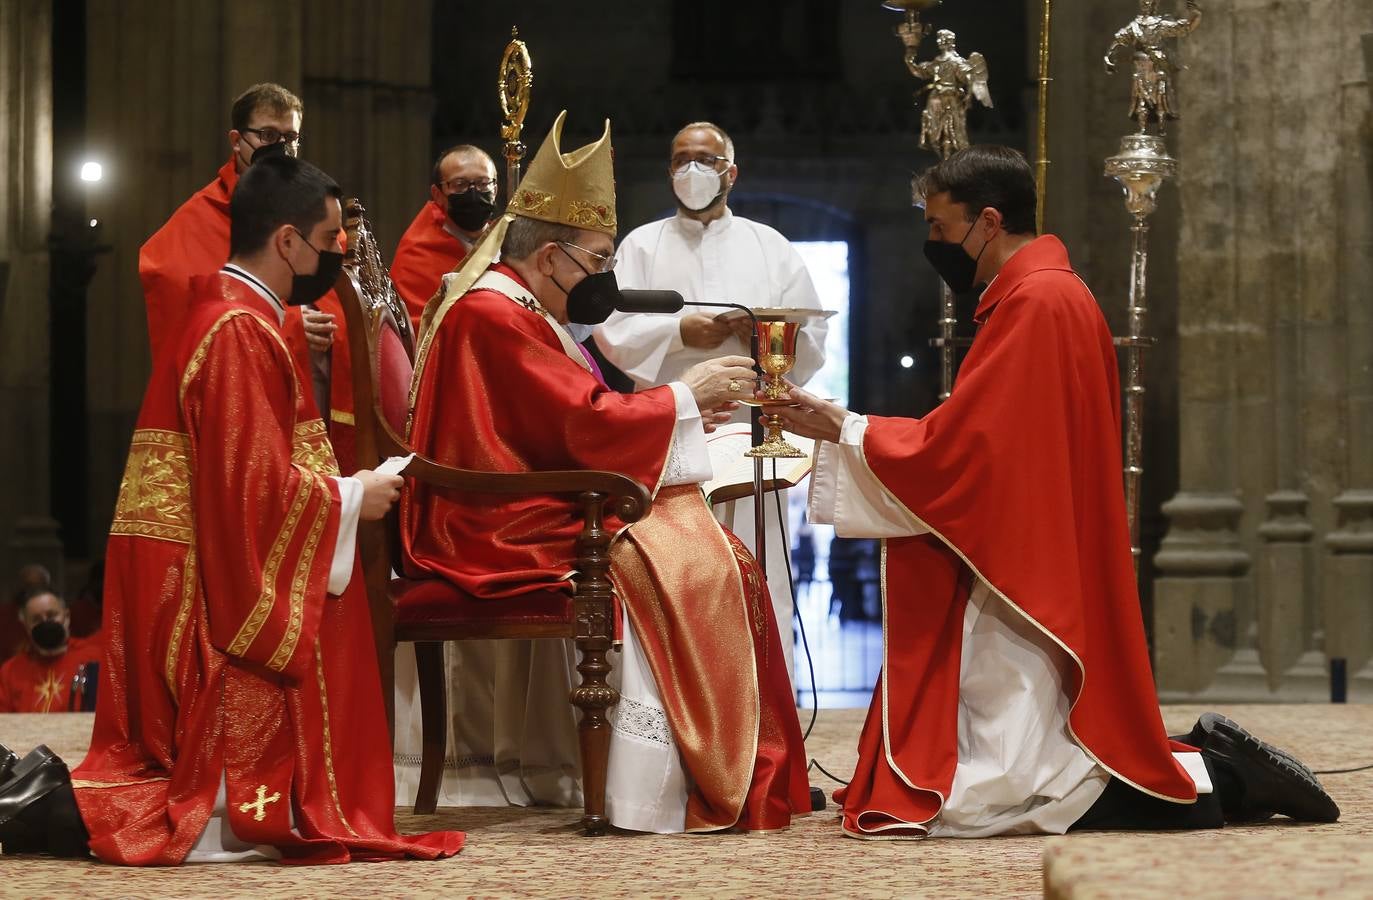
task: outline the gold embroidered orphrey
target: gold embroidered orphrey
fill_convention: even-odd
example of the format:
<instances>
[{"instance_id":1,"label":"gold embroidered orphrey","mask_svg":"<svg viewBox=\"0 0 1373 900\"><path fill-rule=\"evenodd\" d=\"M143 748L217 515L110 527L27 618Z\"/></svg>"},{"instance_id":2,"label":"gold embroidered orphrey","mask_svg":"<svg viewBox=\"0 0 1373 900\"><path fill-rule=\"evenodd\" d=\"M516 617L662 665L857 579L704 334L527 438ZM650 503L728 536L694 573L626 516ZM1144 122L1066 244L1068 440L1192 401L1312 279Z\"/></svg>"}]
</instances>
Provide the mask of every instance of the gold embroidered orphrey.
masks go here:
<instances>
[{"instance_id":1,"label":"gold embroidered orphrey","mask_svg":"<svg viewBox=\"0 0 1373 900\"><path fill-rule=\"evenodd\" d=\"M339 469L328 436L326 427L321 419L312 419L299 423L294 429L292 443L292 462L312 472L323 475L339 475Z\"/></svg>"},{"instance_id":2,"label":"gold embroidered orphrey","mask_svg":"<svg viewBox=\"0 0 1373 900\"><path fill-rule=\"evenodd\" d=\"M267 796L267 787L264 783L256 788L256 800L252 802L246 802L239 805L240 812L246 813L255 810L253 820L260 822L265 820L267 803L278 802L281 798L280 792L274 792L271 796Z\"/></svg>"},{"instance_id":3,"label":"gold embroidered orphrey","mask_svg":"<svg viewBox=\"0 0 1373 900\"><path fill-rule=\"evenodd\" d=\"M145 428L135 432L117 503L111 534L127 534L189 544L192 536L192 518L190 508L190 490L189 439L186 434Z\"/></svg>"}]
</instances>

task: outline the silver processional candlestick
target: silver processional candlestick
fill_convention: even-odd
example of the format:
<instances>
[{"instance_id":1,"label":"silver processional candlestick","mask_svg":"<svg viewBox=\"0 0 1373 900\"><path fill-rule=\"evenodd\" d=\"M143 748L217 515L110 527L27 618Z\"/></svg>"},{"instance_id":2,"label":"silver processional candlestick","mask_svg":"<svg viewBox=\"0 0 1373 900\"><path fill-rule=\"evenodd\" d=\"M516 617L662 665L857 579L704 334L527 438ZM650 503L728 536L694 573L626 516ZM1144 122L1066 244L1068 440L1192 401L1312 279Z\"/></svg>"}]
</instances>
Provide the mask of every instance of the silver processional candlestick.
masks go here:
<instances>
[{"instance_id":1,"label":"silver processional candlestick","mask_svg":"<svg viewBox=\"0 0 1373 900\"><path fill-rule=\"evenodd\" d=\"M1141 0L1141 14L1117 32L1105 57L1106 72L1114 72L1114 57L1119 49L1132 50L1133 74L1129 116L1137 122L1138 132L1122 137L1120 153L1106 160L1105 174L1118 180L1124 191L1125 206L1133 219L1127 336L1115 340L1125 351L1125 445L1124 484L1131 546L1137 575L1142 551L1140 533L1140 493L1143 470L1144 367L1145 351L1155 340L1146 335L1147 300L1148 220L1156 208L1157 192L1165 180L1176 174L1177 161L1169 155L1163 136L1168 120L1179 118L1176 90L1177 64L1163 43L1165 39L1184 37L1197 27L1202 14L1196 0L1186 0L1187 12L1181 19L1157 15L1157 0ZM1153 126L1158 134L1148 133Z\"/></svg>"},{"instance_id":2,"label":"silver processional candlestick","mask_svg":"<svg viewBox=\"0 0 1373 900\"><path fill-rule=\"evenodd\" d=\"M930 83L923 89L927 95L922 115L920 146L933 152L942 160L969 146L966 115L974 99L991 108L986 60L976 51L965 58L957 52L955 33L943 28L936 35L938 54L923 63L917 57L917 48L931 28L918 19L921 12L938 4L941 0L886 0L882 7L903 12L906 19L893 30L904 46L904 61L912 76ZM955 376L958 347L969 343L956 338L957 316L954 293L941 281L940 337L932 342L940 351L941 402L950 396ZM914 190L913 200L918 204L923 200Z\"/></svg>"}]
</instances>

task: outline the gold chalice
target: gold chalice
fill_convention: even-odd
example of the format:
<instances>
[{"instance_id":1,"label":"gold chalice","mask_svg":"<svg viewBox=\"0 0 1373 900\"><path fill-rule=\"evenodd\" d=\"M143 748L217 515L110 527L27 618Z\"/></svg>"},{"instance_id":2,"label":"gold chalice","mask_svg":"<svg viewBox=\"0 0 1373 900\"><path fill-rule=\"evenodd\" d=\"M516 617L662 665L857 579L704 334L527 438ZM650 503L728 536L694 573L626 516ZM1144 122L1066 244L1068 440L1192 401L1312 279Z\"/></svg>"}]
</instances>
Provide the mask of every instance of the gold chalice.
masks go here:
<instances>
[{"instance_id":1,"label":"gold chalice","mask_svg":"<svg viewBox=\"0 0 1373 900\"><path fill-rule=\"evenodd\" d=\"M791 404L783 378L795 366L797 341L801 325L796 321L769 320L759 313L756 327L759 347L757 362L765 374L763 390L766 399L757 399L750 402L763 407ZM747 456L757 458L800 458L806 455L782 437L782 420L773 413L767 418L765 440L747 452Z\"/></svg>"}]
</instances>

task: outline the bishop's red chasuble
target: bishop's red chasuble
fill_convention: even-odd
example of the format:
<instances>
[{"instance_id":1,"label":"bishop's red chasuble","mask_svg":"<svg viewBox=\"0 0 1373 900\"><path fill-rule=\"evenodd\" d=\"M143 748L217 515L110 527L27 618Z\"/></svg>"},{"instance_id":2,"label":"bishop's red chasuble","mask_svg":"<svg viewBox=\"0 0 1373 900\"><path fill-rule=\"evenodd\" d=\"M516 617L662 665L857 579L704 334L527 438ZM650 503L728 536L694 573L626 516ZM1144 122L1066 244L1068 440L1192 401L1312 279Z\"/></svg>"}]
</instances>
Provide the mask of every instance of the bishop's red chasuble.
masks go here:
<instances>
[{"instance_id":1,"label":"bishop's red chasuble","mask_svg":"<svg viewBox=\"0 0 1373 900\"><path fill-rule=\"evenodd\" d=\"M612 548L611 580L653 671L676 742L692 781L685 826L688 831L740 827L757 830L785 827L793 814L809 810L804 748L766 584L749 552L715 522L697 485L662 488L645 518L624 531ZM665 386L633 394L614 393L597 380L569 335L554 326L512 269L496 263L464 297L441 305L419 346L410 439L416 451L447 465L501 473L583 468L619 471L655 489L661 481L678 419L673 391ZM555 496L476 495L417 485L402 496L402 532L410 576L445 578L468 593L492 602L540 589L568 590L581 519L573 497ZM508 289L510 294L488 286L493 272Z\"/></svg>"},{"instance_id":2,"label":"bishop's red chasuble","mask_svg":"<svg viewBox=\"0 0 1373 900\"><path fill-rule=\"evenodd\" d=\"M216 272L229 258L230 233L229 202L239 177L232 157L218 172L216 179L190 197L142 247L139 256L139 274L145 296L150 342L155 367L159 352L176 342L187 323L191 278ZM348 342L342 304L332 290L314 304L320 311L333 314L337 330L331 352L330 407L329 435L345 475L355 471L353 399ZM293 356L309 384L310 360L300 309L288 307L283 332Z\"/></svg>"},{"instance_id":3,"label":"bishop's red chasuble","mask_svg":"<svg viewBox=\"0 0 1373 900\"><path fill-rule=\"evenodd\" d=\"M883 589L885 644L884 667L860 739L859 762L851 784L837 793L846 832L868 834L933 820L948 795L956 767L962 622L975 576L1067 653L1075 665L1070 724L1071 736L1102 768L1148 794L1182 803L1195 801L1195 784L1172 756L1155 695L1133 569L1122 490L1118 370L1112 338L1094 297L1072 269L1060 240L1043 235L1013 255L981 299L974 317L980 328L948 401L920 420L870 416L862 451L870 470L931 534L884 541Z\"/></svg>"},{"instance_id":4,"label":"bishop's red chasuble","mask_svg":"<svg viewBox=\"0 0 1373 900\"><path fill-rule=\"evenodd\" d=\"M159 357L139 416L109 538L105 588L106 648L91 749L72 779L93 852L104 861L138 866L181 863L209 820L223 778L230 827L243 842L276 846L287 862L316 863L449 855L460 850L464 836L449 831L405 838L394 833L391 756L362 573L356 566L347 590L339 597L325 594L341 515L335 463L325 431L281 334L273 308L242 281L221 273L196 279L183 334Z\"/></svg>"},{"instance_id":5,"label":"bishop's red chasuble","mask_svg":"<svg viewBox=\"0 0 1373 900\"><path fill-rule=\"evenodd\" d=\"M70 637L66 653L56 657L41 656L26 648L0 666L0 713L46 713L67 712L72 682L80 666L90 662L99 662L101 655L100 640Z\"/></svg>"},{"instance_id":6,"label":"bishop's red chasuble","mask_svg":"<svg viewBox=\"0 0 1373 900\"><path fill-rule=\"evenodd\" d=\"M456 269L468 252L467 247L444 228L449 219L442 208L431 200L422 207L398 243L390 268L390 277L397 292L404 301L411 317L413 328L412 334L418 335L419 324L425 306L437 291L444 275Z\"/></svg>"}]
</instances>

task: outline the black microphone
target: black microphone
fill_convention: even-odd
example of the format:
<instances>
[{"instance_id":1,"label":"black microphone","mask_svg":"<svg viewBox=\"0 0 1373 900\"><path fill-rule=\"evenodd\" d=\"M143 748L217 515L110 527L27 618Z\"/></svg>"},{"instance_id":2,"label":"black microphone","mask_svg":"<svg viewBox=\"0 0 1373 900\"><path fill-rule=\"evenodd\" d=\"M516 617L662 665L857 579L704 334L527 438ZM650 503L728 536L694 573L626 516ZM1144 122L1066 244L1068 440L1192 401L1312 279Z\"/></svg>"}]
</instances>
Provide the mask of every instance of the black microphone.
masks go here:
<instances>
[{"instance_id":1,"label":"black microphone","mask_svg":"<svg viewBox=\"0 0 1373 900\"><path fill-rule=\"evenodd\" d=\"M684 308L685 302L680 292L673 290L620 289L620 298L615 305L618 311L628 313L669 314L677 312ZM742 304L710 302L694 302L694 306L732 309L739 310L747 314L753 325L750 341L750 351L753 358L755 372L761 378L764 374L758 362L759 350L757 319L753 311ZM754 443L761 443L763 439L761 422L753 421Z\"/></svg>"},{"instance_id":2,"label":"black microphone","mask_svg":"<svg viewBox=\"0 0 1373 900\"><path fill-rule=\"evenodd\" d=\"M684 306L684 300L679 291L671 290L620 289L620 299L616 304L616 310L627 313L657 313L670 314L680 311Z\"/></svg>"}]
</instances>

